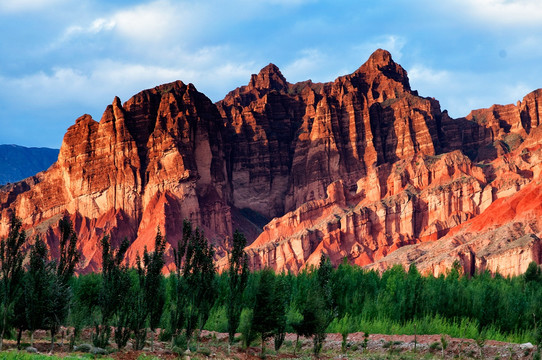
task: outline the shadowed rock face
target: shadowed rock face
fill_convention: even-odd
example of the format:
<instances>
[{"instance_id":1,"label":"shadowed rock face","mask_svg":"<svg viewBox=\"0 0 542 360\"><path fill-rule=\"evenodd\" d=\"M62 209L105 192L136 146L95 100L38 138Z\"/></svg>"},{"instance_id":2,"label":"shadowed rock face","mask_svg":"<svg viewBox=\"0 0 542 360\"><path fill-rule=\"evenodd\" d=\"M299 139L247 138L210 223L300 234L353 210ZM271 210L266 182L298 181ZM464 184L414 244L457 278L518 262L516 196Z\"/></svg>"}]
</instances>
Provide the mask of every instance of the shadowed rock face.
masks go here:
<instances>
[{"instance_id":1,"label":"shadowed rock face","mask_svg":"<svg viewBox=\"0 0 542 360\"><path fill-rule=\"evenodd\" d=\"M98 123L87 115L81 116L65 135L57 163L48 171L0 190L0 235L6 234L9 214L15 211L29 229L44 235L52 248L56 247L58 219L68 211L79 235L83 261L80 272L100 270L99 238L108 233L118 244L125 236L132 242L126 258L130 262L147 247L152 250L157 227L167 236L168 267L185 218L200 226L217 249L218 267L224 266L230 238L235 227L245 232L252 243L247 249L252 268L270 267L297 271L309 264L316 264L323 251L337 264L345 257L353 263L383 268L394 264L417 262L424 271L438 273L460 258L466 272L478 267L516 274L540 254L536 212L514 208L514 214L492 225L482 222L475 230L483 234L506 234L506 238L495 235L485 240L464 230L494 210L499 201L523 194L529 187L537 191L540 159L540 90L527 95L521 103L474 111L462 119L451 119L435 99L419 97L410 87L406 71L393 61L388 51L377 50L358 70L329 83L289 83L273 63L252 76L247 86L239 87L215 104L193 87L179 81L143 91L122 104L116 97ZM500 228L509 226L516 230L507 232ZM511 257L514 265L504 264Z\"/></svg>"}]
</instances>

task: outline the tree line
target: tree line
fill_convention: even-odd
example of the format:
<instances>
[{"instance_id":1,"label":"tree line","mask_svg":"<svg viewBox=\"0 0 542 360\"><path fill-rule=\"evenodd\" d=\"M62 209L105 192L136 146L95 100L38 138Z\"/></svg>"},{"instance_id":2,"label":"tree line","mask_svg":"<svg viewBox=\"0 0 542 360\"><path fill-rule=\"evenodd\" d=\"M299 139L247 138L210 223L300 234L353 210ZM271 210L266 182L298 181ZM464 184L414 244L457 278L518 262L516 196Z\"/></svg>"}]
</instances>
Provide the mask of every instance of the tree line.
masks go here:
<instances>
[{"instance_id":1,"label":"tree line","mask_svg":"<svg viewBox=\"0 0 542 360\"><path fill-rule=\"evenodd\" d=\"M198 345L199 334L204 329L228 333L230 346L240 341L244 348L251 346L258 338L264 354L266 341L272 338L275 350L279 350L288 332L312 338L314 354L319 354L328 332L342 332L344 341L351 332L403 333L407 334L440 333L461 337L540 342L542 311L542 274L538 265L532 262L523 276L507 278L485 272L469 276L463 275L459 266L454 266L447 274L437 277L421 275L413 264L406 270L399 265L380 273L350 265L345 261L335 269L324 254L318 266L305 269L298 274L284 273L276 274L270 268L250 273L245 248L247 239L239 232L235 232L227 270L218 275L213 262L214 251L201 230L184 220L183 233L173 253L175 269L165 277L163 273L166 240L157 229L154 251L136 256L135 267L129 267L123 260L130 243L125 239L115 248L108 235L101 239L102 259L102 272L78 276L73 275L81 256L77 251L77 237L68 216L59 221L60 235L57 258L52 260L45 242L37 235L29 247L20 219L11 216L9 236L0 242L0 351L4 338L16 337L19 345L23 331L29 331L32 344L34 330L43 329L50 331L52 350L61 325L70 328L70 345L74 346L83 328L91 328L93 346L124 348L132 337L133 349L141 349L147 344L153 347L157 329L159 338L181 351Z\"/></svg>"}]
</instances>

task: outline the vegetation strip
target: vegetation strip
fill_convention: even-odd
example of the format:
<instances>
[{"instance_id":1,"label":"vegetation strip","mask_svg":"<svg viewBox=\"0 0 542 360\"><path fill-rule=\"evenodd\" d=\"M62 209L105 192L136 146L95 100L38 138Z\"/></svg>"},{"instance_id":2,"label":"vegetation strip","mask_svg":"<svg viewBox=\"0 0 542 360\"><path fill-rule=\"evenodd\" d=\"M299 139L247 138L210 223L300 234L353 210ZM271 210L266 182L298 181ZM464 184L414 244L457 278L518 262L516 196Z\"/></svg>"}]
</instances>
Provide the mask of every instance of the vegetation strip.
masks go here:
<instances>
[{"instance_id":1,"label":"vegetation strip","mask_svg":"<svg viewBox=\"0 0 542 360\"><path fill-rule=\"evenodd\" d=\"M23 247L26 237L19 219L12 217L9 237L0 242L1 329L4 338L15 335L19 345L23 331L49 330L52 351L61 326L67 326L69 333L60 335L69 338L71 349L77 344L82 329L91 328L92 344L88 350L96 354L106 354L113 345L118 349L124 349L130 341L132 349L139 350L150 344L152 352L157 329L160 341L168 341L172 350L180 354L192 348L198 349L201 332L205 329L229 334L229 345L234 344L236 331L240 333L243 348L248 348L259 338L263 355L267 339L273 339L274 350L279 351L288 332L312 339L314 354L319 354L329 332L341 333L345 350L349 333L357 332L391 334L445 334L453 337L473 339L483 345L487 339L540 344L542 328L539 323L542 318L542 275L538 265L532 262L524 276L506 278L486 272L469 277L460 273L460 266L454 266L445 277L422 276L412 264L407 271L398 265L380 274L343 263L335 270L326 256L322 255L319 266L307 269L298 274L276 274L269 269L253 272L248 271L246 254L242 251L247 242L241 233L235 232L228 271L217 275L213 262L214 251L198 228L193 229L189 221L183 222L183 237L179 240L174 253L176 269L165 278L162 273L166 240L157 229L154 251L138 255L135 268L130 268L122 262L128 243L125 239L117 249L112 248L111 239L104 235L102 243L102 272L74 277L74 270L79 258L75 233L68 217L61 220L61 235L57 260L50 260L46 245L39 237L35 238L26 261ZM446 342L440 341L443 351Z\"/></svg>"}]
</instances>

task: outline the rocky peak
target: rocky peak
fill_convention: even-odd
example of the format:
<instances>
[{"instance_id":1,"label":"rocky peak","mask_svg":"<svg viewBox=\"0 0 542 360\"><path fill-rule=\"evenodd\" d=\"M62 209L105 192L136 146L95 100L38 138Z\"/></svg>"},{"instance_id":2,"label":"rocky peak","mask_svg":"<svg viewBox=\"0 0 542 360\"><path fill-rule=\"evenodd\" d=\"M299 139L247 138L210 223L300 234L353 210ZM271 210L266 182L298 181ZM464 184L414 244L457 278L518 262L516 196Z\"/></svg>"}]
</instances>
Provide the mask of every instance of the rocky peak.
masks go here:
<instances>
[{"instance_id":1,"label":"rocky peak","mask_svg":"<svg viewBox=\"0 0 542 360\"><path fill-rule=\"evenodd\" d=\"M277 91L283 90L288 87L288 83L276 65L271 63L263 68L257 75L253 74L249 83L249 87L258 89L279 90Z\"/></svg>"},{"instance_id":2,"label":"rocky peak","mask_svg":"<svg viewBox=\"0 0 542 360\"><path fill-rule=\"evenodd\" d=\"M394 64L391 54L389 51L382 49L377 49L377 50L373 52L369 58L366 63L367 64L374 68L381 68Z\"/></svg>"},{"instance_id":3,"label":"rocky peak","mask_svg":"<svg viewBox=\"0 0 542 360\"><path fill-rule=\"evenodd\" d=\"M398 64L393 61L392 56L387 50L379 49L372 53L369 58L353 75L365 74L369 81L371 79L375 79L377 84L381 82L379 78L383 76L396 82L401 84L406 91L410 91L410 86L407 72Z\"/></svg>"}]
</instances>

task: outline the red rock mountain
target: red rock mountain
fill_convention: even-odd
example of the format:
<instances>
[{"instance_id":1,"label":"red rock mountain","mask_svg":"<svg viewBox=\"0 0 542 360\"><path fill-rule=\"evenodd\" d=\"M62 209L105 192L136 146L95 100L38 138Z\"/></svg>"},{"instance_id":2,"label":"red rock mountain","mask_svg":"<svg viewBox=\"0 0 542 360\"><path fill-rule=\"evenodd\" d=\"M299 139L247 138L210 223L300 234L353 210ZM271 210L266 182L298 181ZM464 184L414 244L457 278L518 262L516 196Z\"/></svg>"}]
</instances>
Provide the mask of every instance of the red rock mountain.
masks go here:
<instances>
[{"instance_id":1,"label":"red rock mountain","mask_svg":"<svg viewBox=\"0 0 542 360\"><path fill-rule=\"evenodd\" d=\"M515 105L497 106L474 111L465 118L451 119L435 99L421 97L410 88L406 71L393 61L388 51L378 50L359 69L330 83L288 83L277 67L271 63L250 79L248 85L235 89L215 105L194 87L179 81L143 91L123 104L116 97L99 122L84 114L65 134L58 160L49 170L26 180L0 188L0 235L6 235L9 214L16 212L30 231L43 234L53 249L58 235L58 218L69 212L79 236L83 257L80 272L100 269L99 239L106 233L119 243L125 236L132 242L127 257L130 263L146 246L151 249L158 225L167 236L169 253L181 235L182 220L186 218L199 225L217 249L217 263L223 267L232 231L237 228L246 233L251 243L247 250L252 268L272 267L278 270L298 271L308 264L315 264L323 251L337 264L345 257L352 263L381 269L397 263L417 263L421 271L439 274L458 259L467 273L483 268L509 275L523 272L531 260L542 261L540 247L542 203L542 187L539 175L542 164L542 132L538 128L542 115L542 89L531 93Z\"/></svg>"}]
</instances>

